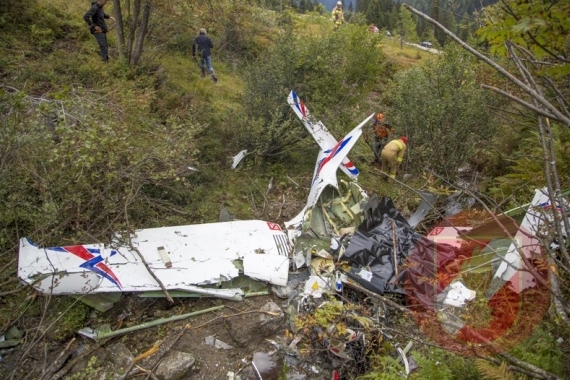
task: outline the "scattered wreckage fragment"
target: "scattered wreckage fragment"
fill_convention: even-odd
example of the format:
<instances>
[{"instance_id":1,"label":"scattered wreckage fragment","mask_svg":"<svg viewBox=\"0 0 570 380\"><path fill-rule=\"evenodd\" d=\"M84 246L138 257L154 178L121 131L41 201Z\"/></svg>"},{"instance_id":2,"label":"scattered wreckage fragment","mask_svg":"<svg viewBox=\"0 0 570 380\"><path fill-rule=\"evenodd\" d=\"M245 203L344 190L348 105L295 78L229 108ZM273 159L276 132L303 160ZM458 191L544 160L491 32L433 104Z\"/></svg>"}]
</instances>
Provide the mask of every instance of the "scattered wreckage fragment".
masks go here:
<instances>
[{"instance_id":1,"label":"scattered wreckage fragment","mask_svg":"<svg viewBox=\"0 0 570 380\"><path fill-rule=\"evenodd\" d=\"M443 225L435 228L426 236L419 240L408 258L407 304L413 310L420 326L426 321L430 321L424 332L440 345L456 350L469 350L475 346L482 347L490 344L496 349L508 350L523 340L532 330L532 324L542 319L550 304L549 273L542 238L547 237L553 211L561 208L559 204L552 208L546 189L538 189L522 218L515 219L502 215L468 226L457 226Z\"/></svg>"},{"instance_id":2,"label":"scattered wreckage fragment","mask_svg":"<svg viewBox=\"0 0 570 380\"><path fill-rule=\"evenodd\" d=\"M519 225L503 215L498 220L502 227L495 222L489 222L476 228L469 226L441 226L434 229L427 235L427 239L435 243L435 247L438 257L438 265L440 269L446 266L445 260L454 261L456 256L462 256L459 273L480 273L486 271L492 271L493 283L484 295L489 299L506 283L510 283L509 287L517 293L536 286L536 281L532 275L526 272L523 254L528 261L540 254L542 250L538 236L542 235L543 226L552 220L551 213L553 209L560 209L558 204L556 208L552 208L546 189L535 189L535 194L531 202L527 205L526 212ZM475 298L475 292L469 289L458 279L449 284L438 296L446 304L458 307ZM483 246L479 253L474 255L464 249L471 242Z\"/></svg>"},{"instance_id":3,"label":"scattered wreckage fragment","mask_svg":"<svg viewBox=\"0 0 570 380\"><path fill-rule=\"evenodd\" d=\"M241 288L219 289L219 284L237 277L240 271L237 267L240 261L243 265L243 272L246 276L280 286L287 285L290 245L287 237L278 224L257 220L251 220L144 229L138 230L121 242L118 235L112 245L97 244L62 246L43 248L38 247L25 237L20 240L18 276L25 283L46 294L87 294L117 292L151 292L166 289L236 300L242 299L244 293ZM154 276L163 284L158 283Z\"/></svg>"}]
</instances>

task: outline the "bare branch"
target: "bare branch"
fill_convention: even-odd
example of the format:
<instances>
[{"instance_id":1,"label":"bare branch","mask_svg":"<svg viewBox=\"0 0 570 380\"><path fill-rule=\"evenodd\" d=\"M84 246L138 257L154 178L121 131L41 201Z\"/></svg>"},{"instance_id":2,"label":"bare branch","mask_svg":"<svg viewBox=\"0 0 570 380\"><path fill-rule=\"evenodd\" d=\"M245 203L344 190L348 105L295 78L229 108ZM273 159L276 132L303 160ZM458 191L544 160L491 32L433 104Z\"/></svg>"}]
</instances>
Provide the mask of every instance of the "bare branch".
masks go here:
<instances>
[{"instance_id":1,"label":"bare branch","mask_svg":"<svg viewBox=\"0 0 570 380\"><path fill-rule=\"evenodd\" d=\"M502 95L513 101L518 103L523 106L537 113L542 116L550 118L554 120L561 121L556 118L553 114L549 113L542 109L538 108L527 102L503 90L496 87L483 84L481 87L493 91Z\"/></svg>"},{"instance_id":2,"label":"bare branch","mask_svg":"<svg viewBox=\"0 0 570 380\"><path fill-rule=\"evenodd\" d=\"M522 89L553 114L556 115L555 119L560 121L567 126L570 127L570 118L564 115L546 99L513 75L501 66L463 41L453 33L447 29L440 23L412 7L407 4L402 5L411 12L431 23L440 29L454 41L458 43L463 48L492 67Z\"/></svg>"}]
</instances>

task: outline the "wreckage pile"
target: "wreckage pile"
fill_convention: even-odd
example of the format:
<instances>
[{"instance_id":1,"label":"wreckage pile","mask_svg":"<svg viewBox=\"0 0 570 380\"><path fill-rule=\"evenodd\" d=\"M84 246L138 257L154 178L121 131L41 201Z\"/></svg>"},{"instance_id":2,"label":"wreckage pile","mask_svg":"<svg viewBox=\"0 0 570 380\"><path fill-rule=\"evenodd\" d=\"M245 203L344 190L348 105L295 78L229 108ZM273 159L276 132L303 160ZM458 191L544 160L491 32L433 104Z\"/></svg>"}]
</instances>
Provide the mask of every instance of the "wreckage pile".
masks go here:
<instances>
[{"instance_id":1,"label":"wreckage pile","mask_svg":"<svg viewBox=\"0 0 570 380\"><path fill-rule=\"evenodd\" d=\"M398 306L402 302L405 288L407 259L419 236L395 207L391 199L373 197L362 204L362 223L355 229L348 226L338 227L338 230L351 231L328 240L315 238L316 230L307 227L296 240L295 253L296 274L291 275L287 288L273 288L278 296L289 298L287 312L290 321L291 341L288 348L296 350L298 357L315 361L340 378L348 378L367 373L375 356L398 354L394 342L390 342L392 336L384 331L388 324L389 315L398 312L386 304L385 292L400 298L390 302ZM401 354L407 370L411 370L405 354L401 349ZM305 226L316 225L313 220ZM321 248L330 242L328 249Z\"/></svg>"}]
</instances>

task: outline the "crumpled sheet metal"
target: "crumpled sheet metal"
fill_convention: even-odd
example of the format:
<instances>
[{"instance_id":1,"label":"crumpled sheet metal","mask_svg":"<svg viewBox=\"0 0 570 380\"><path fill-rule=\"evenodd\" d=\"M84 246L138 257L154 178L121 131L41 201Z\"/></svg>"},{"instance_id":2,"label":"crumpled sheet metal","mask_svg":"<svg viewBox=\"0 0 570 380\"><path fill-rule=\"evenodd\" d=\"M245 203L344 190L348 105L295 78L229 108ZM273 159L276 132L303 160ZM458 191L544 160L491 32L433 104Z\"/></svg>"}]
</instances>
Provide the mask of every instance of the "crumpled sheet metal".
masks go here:
<instances>
[{"instance_id":1,"label":"crumpled sheet metal","mask_svg":"<svg viewBox=\"0 0 570 380\"><path fill-rule=\"evenodd\" d=\"M420 237L408 223L396 208L392 200L386 197L379 199L373 196L365 208L369 216L359 227L341 259L351 263L352 267L347 275L369 290L381 294L385 292L404 293L402 284L405 276L405 271L399 271L397 279L394 264L394 239L396 244L396 256L399 267L403 266L408 254ZM359 275L362 269L369 270L372 274L370 282Z\"/></svg>"}]
</instances>

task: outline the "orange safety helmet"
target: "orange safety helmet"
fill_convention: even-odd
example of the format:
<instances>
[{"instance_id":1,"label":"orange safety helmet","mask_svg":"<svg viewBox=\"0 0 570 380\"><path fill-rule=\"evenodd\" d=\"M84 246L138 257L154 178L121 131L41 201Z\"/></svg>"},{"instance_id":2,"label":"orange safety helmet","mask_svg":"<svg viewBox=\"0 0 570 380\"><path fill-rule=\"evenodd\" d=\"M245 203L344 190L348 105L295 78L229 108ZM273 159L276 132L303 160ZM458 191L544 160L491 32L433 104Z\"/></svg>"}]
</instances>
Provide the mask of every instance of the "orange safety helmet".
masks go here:
<instances>
[{"instance_id":1,"label":"orange safety helmet","mask_svg":"<svg viewBox=\"0 0 570 380\"><path fill-rule=\"evenodd\" d=\"M408 140L407 136L401 136L400 139L402 141L407 145L408 144Z\"/></svg>"},{"instance_id":2,"label":"orange safety helmet","mask_svg":"<svg viewBox=\"0 0 570 380\"><path fill-rule=\"evenodd\" d=\"M380 121L384 119L384 114L382 113L377 113L376 118L376 120Z\"/></svg>"}]
</instances>

